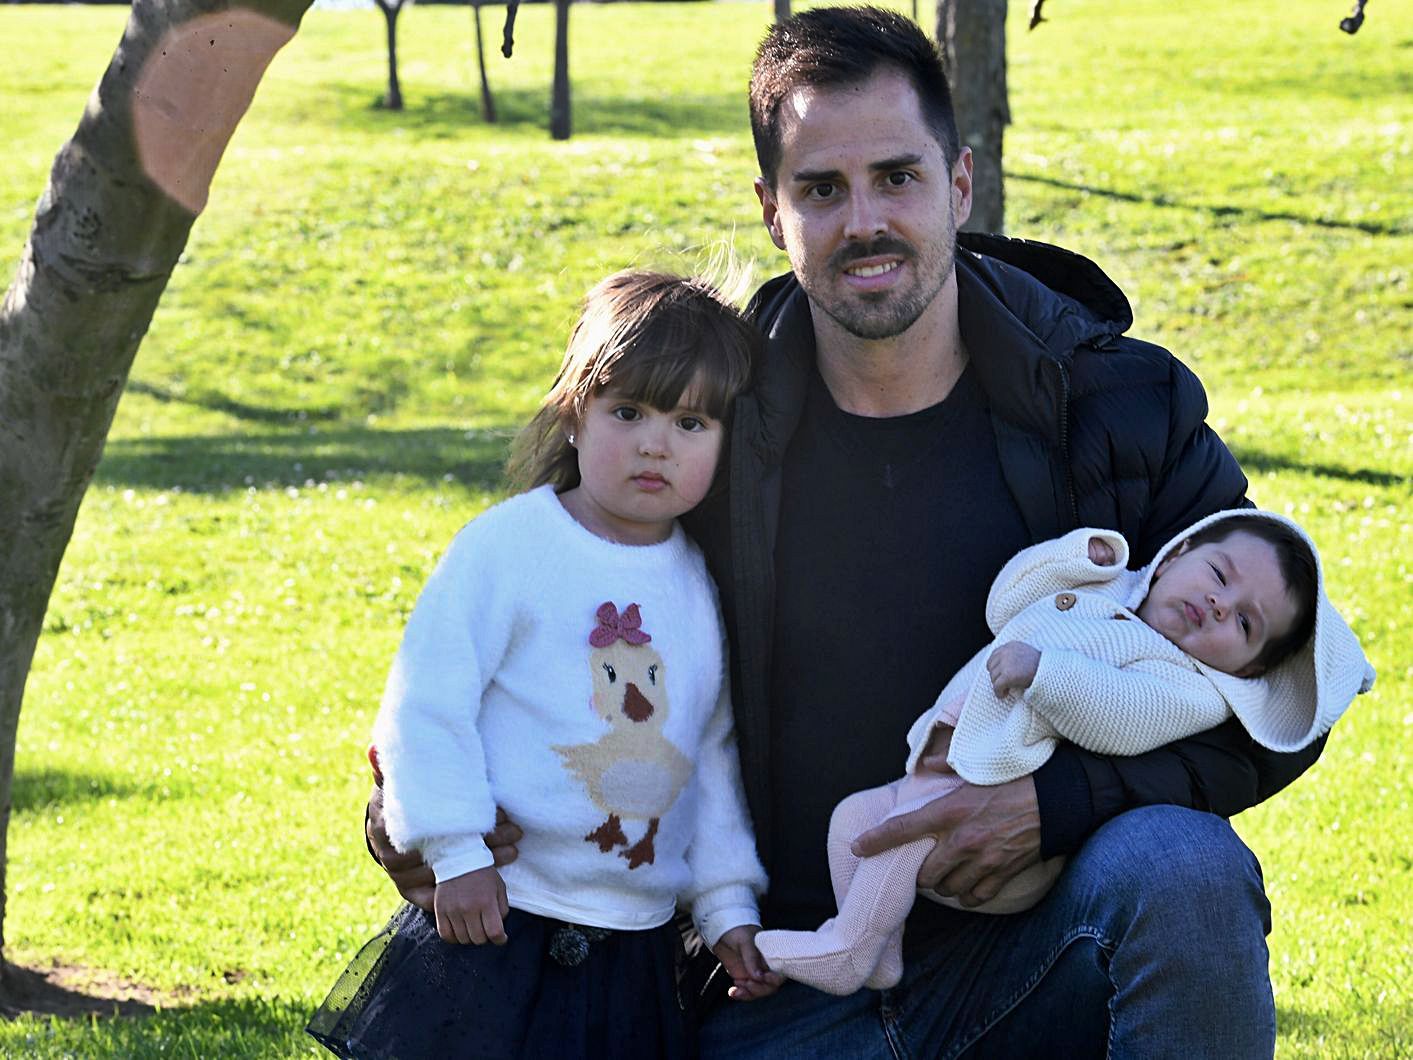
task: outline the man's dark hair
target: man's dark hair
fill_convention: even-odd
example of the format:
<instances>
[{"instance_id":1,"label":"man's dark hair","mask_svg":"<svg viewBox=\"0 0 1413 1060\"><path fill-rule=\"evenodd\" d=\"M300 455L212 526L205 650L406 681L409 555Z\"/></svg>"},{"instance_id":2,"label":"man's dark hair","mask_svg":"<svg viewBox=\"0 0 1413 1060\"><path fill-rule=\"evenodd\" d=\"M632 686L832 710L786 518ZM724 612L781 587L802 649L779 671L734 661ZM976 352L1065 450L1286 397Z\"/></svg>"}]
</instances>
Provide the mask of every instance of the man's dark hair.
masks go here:
<instances>
[{"instance_id":1,"label":"man's dark hair","mask_svg":"<svg viewBox=\"0 0 1413 1060\"><path fill-rule=\"evenodd\" d=\"M757 50L750 86L750 110L753 135L762 177L774 189L781 153L779 111L786 98L800 87L837 88L860 84L882 70L895 70L907 78L918 94L923 116L942 147L949 168L957 159L960 149L950 90L936 46L913 21L897 13L869 6L813 9L773 25Z\"/></svg>"},{"instance_id":2,"label":"man's dark hair","mask_svg":"<svg viewBox=\"0 0 1413 1060\"><path fill-rule=\"evenodd\" d=\"M1279 569L1289 595L1296 606L1296 616L1291 628L1282 637L1270 639L1252 664L1264 672L1284 661L1304 646L1313 634L1317 603L1317 570L1315 558L1307 541L1298 531L1285 523L1258 515L1233 515L1206 526L1186 540L1189 547L1222 542L1237 532L1245 532L1271 545L1276 553Z\"/></svg>"}]
</instances>

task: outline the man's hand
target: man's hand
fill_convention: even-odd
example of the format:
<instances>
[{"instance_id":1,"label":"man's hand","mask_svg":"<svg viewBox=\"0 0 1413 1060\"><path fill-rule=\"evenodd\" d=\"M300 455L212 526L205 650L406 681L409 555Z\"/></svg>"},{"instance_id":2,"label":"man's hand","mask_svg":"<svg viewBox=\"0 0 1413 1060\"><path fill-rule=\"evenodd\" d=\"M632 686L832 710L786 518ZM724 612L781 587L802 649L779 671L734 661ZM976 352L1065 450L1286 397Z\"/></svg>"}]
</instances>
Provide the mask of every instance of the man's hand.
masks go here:
<instances>
[{"instance_id":1,"label":"man's hand","mask_svg":"<svg viewBox=\"0 0 1413 1060\"><path fill-rule=\"evenodd\" d=\"M1012 692L1021 692L1030 686L1036 675L1041 653L1025 642L1014 641L995 647L988 657L986 665L996 696L1003 699Z\"/></svg>"},{"instance_id":2,"label":"man's hand","mask_svg":"<svg viewBox=\"0 0 1413 1060\"><path fill-rule=\"evenodd\" d=\"M890 819L858 836L851 849L862 858L927 835L936 835L938 842L919 870L918 887L934 889L940 896L956 898L963 906L972 907L994 898L1008 880L1040 860L1040 823L1034 783L1030 775L1004 784L991 786L965 785L907 814ZM938 729L918 766L938 772L945 770L952 729Z\"/></svg>"},{"instance_id":3,"label":"man's hand","mask_svg":"<svg viewBox=\"0 0 1413 1060\"><path fill-rule=\"evenodd\" d=\"M754 943L754 936L762 929L755 925L743 925L732 928L722 935L712 950L734 982L727 995L734 1000L747 1001L759 999L773 994L784 982L783 976L769 970L764 959Z\"/></svg>"},{"instance_id":4,"label":"man's hand","mask_svg":"<svg viewBox=\"0 0 1413 1060\"><path fill-rule=\"evenodd\" d=\"M439 936L446 942L481 945L488 941L502 946L508 941L502 922L509 910L505 885L495 867L486 867L453 878L436 885L434 907Z\"/></svg>"},{"instance_id":5,"label":"man's hand","mask_svg":"<svg viewBox=\"0 0 1413 1060\"><path fill-rule=\"evenodd\" d=\"M1116 554L1111 544L1102 538L1090 537L1088 541L1088 558L1091 563L1098 566L1106 566L1113 565L1116 561Z\"/></svg>"},{"instance_id":6,"label":"man's hand","mask_svg":"<svg viewBox=\"0 0 1413 1060\"><path fill-rule=\"evenodd\" d=\"M399 853L392 845L385 828L383 813L383 791L377 785L370 796L365 819L365 836L370 850L405 900L429 912L434 912L435 876L418 852ZM497 807L495 828L483 836L497 867L512 863L518 855L517 843L523 836L522 830L508 819L503 810Z\"/></svg>"}]
</instances>

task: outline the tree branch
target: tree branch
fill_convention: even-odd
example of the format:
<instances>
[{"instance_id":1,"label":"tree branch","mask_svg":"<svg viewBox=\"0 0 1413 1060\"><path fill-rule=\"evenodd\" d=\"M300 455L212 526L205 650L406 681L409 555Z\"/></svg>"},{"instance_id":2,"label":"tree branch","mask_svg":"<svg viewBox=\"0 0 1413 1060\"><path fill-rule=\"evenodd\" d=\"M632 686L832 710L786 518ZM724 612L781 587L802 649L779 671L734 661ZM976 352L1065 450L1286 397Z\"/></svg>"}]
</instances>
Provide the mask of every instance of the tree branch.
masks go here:
<instances>
[{"instance_id":1,"label":"tree branch","mask_svg":"<svg viewBox=\"0 0 1413 1060\"><path fill-rule=\"evenodd\" d=\"M1028 27L1029 30L1034 30L1041 22L1045 21L1042 12L1045 0L1033 0Z\"/></svg>"},{"instance_id":2,"label":"tree branch","mask_svg":"<svg viewBox=\"0 0 1413 1060\"><path fill-rule=\"evenodd\" d=\"M513 31L520 0L508 0L506 16L503 31L503 41L501 50L504 57L511 58L513 49Z\"/></svg>"},{"instance_id":3,"label":"tree branch","mask_svg":"<svg viewBox=\"0 0 1413 1060\"><path fill-rule=\"evenodd\" d=\"M1367 0L1356 0L1354 8L1350 15L1339 22L1339 28L1350 35L1357 33L1364 20L1364 12Z\"/></svg>"}]
</instances>

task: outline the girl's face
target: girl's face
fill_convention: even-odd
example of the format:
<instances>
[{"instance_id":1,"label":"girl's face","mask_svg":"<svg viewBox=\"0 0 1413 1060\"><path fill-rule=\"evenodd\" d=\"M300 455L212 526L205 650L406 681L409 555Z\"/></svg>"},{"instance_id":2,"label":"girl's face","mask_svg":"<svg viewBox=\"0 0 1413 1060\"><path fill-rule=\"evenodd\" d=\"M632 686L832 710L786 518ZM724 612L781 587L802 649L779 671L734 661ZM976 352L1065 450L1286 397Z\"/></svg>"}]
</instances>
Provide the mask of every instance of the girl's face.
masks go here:
<instances>
[{"instance_id":1,"label":"girl's face","mask_svg":"<svg viewBox=\"0 0 1413 1060\"><path fill-rule=\"evenodd\" d=\"M565 427L577 452L581 483L559 499L579 523L603 538L626 544L650 544L665 540L671 533L673 520L700 503L712 483L723 439L723 424L694 406L694 388L688 388L677 407L667 413L608 388L590 397L579 423Z\"/></svg>"},{"instance_id":2,"label":"girl's face","mask_svg":"<svg viewBox=\"0 0 1413 1060\"><path fill-rule=\"evenodd\" d=\"M1238 529L1223 540L1191 547L1185 542L1158 564L1146 598L1137 610L1138 617L1194 658L1218 670L1237 676L1255 676L1259 671L1253 664L1268 643L1289 631L1297 619L1297 607L1284 581L1274 545Z\"/></svg>"}]
</instances>

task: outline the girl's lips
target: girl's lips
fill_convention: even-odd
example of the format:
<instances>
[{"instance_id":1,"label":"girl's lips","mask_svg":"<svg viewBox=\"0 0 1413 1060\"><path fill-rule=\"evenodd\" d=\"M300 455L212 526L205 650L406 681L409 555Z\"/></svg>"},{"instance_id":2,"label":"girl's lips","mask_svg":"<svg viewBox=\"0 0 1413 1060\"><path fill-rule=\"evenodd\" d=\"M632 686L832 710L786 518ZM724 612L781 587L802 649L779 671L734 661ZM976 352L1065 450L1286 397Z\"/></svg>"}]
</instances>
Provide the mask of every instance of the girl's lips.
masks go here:
<instances>
[{"instance_id":1,"label":"girl's lips","mask_svg":"<svg viewBox=\"0 0 1413 1060\"><path fill-rule=\"evenodd\" d=\"M658 475L650 473L635 475L632 480L638 488L647 492L658 492L666 487L667 483L665 479Z\"/></svg>"},{"instance_id":2,"label":"girl's lips","mask_svg":"<svg viewBox=\"0 0 1413 1060\"><path fill-rule=\"evenodd\" d=\"M1189 622L1199 628L1203 625L1204 615L1202 611L1189 602L1184 602L1184 609Z\"/></svg>"}]
</instances>

